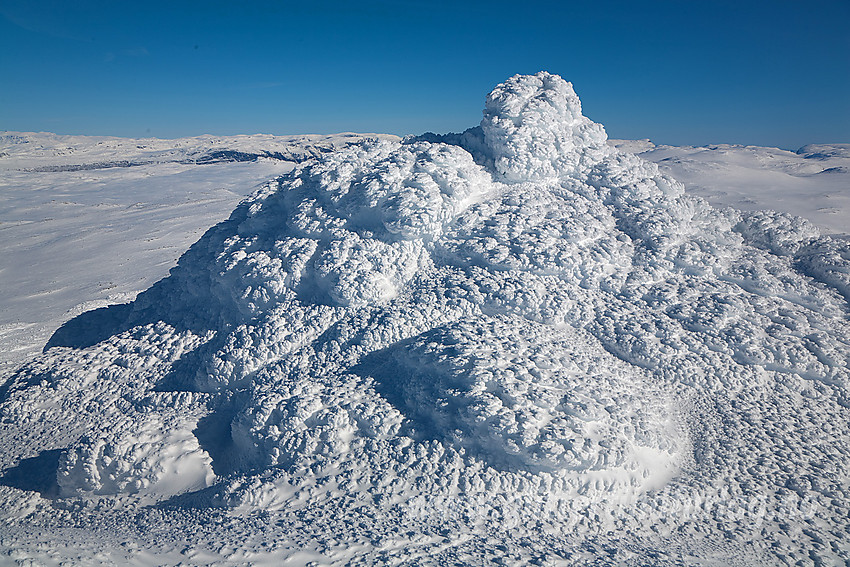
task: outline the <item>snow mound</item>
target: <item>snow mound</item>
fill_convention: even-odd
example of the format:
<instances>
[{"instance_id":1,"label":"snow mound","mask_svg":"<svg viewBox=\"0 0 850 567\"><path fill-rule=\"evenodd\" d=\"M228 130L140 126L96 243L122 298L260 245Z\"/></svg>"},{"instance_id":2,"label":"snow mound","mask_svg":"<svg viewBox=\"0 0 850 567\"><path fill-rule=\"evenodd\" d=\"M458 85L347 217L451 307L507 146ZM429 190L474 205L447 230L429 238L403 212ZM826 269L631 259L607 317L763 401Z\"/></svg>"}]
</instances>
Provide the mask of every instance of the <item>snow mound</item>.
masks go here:
<instances>
[{"instance_id":1,"label":"snow mound","mask_svg":"<svg viewBox=\"0 0 850 567\"><path fill-rule=\"evenodd\" d=\"M531 76L516 76L495 88L487 97L481 128L496 169L508 181L517 182L576 174L582 158L601 154L607 138L603 128L582 115L581 104L570 83L555 75L539 73Z\"/></svg>"},{"instance_id":2,"label":"snow mound","mask_svg":"<svg viewBox=\"0 0 850 567\"><path fill-rule=\"evenodd\" d=\"M603 128L584 117L571 85L553 74L509 78L488 96L481 126L455 137L364 142L305 163L263 187L188 250L172 273L127 305L84 313L57 331L43 356L21 369L9 383L0 407L7 440L2 467L47 451L62 451L55 475L62 498L112 495L125 502L162 500L206 487L201 502L246 510L323 510L331 517L373 519L372 530L391 530L380 519L391 513L422 534L443 525L450 510L471 525L506 525L574 537L598 536L625 524L646 545L668 545L653 524L663 517L682 538L721 534L764 539L763 554L797 554L788 533L786 487L824 512L810 539L840 545L847 491L850 339L847 311L850 247L787 215L714 210L648 162L608 146ZM720 485L726 498L763 497L761 524L745 526L716 506ZM668 501L705 503L682 515L670 514ZM830 427L800 427L801 421Z\"/></svg>"},{"instance_id":3,"label":"snow mound","mask_svg":"<svg viewBox=\"0 0 850 567\"><path fill-rule=\"evenodd\" d=\"M670 460L669 425L670 418L657 400L642 395L651 388L641 370L628 367L574 333L553 331L548 326L502 317L479 317L442 326L365 358L361 366L378 380L377 388L402 411L410 421L413 437L432 437L474 455L494 467L507 470L586 471L634 466L636 448L653 449L658 462Z\"/></svg>"}]
</instances>

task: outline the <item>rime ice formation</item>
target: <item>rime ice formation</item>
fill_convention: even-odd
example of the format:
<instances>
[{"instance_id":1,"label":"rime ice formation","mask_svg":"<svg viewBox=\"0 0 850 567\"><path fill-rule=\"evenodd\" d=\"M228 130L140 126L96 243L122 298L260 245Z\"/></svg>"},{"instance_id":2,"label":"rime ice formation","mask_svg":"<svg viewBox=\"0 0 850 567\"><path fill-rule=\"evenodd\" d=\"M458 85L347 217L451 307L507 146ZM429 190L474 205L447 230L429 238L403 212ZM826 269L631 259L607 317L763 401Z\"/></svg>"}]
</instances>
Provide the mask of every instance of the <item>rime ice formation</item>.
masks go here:
<instances>
[{"instance_id":1,"label":"rime ice formation","mask_svg":"<svg viewBox=\"0 0 850 567\"><path fill-rule=\"evenodd\" d=\"M128 506L167 501L291 515L318 509L336 531L394 533L394 517L436 562L446 550L428 535L455 525L456 545L468 549L508 526L500 541L520 541L540 556L571 558L586 542L700 557L704 538L729 541L710 552L723 563L745 551L759 560L848 557L850 398L848 394L850 247L785 214L712 209L650 163L606 145L604 128L584 117L571 85L553 74L509 78L488 96L481 126L457 135L366 142L304 163L262 188L192 246L169 275L131 303L82 314L57 331L43 355L23 368L7 386L2 402L3 468L57 450L55 501L110 499ZM291 529L314 530L322 522L298 524L288 516ZM361 552L363 562L380 559L374 546Z\"/></svg>"},{"instance_id":2,"label":"rime ice formation","mask_svg":"<svg viewBox=\"0 0 850 567\"><path fill-rule=\"evenodd\" d=\"M574 91L558 76L539 73L536 77L510 82L497 86L487 98L481 125L488 155L494 160L495 170L508 181L519 182L561 177L580 172L579 165L599 160L607 139L603 128L582 115L580 102Z\"/></svg>"}]
</instances>

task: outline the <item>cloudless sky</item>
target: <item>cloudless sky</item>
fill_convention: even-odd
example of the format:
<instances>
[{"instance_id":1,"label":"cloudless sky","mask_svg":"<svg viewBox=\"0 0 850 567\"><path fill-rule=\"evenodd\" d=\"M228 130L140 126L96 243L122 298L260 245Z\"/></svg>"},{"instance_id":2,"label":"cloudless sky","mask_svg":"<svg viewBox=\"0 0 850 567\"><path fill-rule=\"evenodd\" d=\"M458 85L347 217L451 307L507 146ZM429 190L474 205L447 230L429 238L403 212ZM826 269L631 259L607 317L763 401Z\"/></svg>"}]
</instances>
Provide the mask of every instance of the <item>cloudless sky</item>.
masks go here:
<instances>
[{"instance_id":1,"label":"cloudless sky","mask_svg":"<svg viewBox=\"0 0 850 567\"><path fill-rule=\"evenodd\" d=\"M573 82L588 117L604 124L611 138L645 138L668 144L744 143L794 149L808 143L850 142L850 0L560 1L327 0L285 1L125 2L113 0L0 0L0 130L169 138L205 134L375 132L410 133L459 131L479 123L485 94L512 74L549 70Z\"/></svg>"}]
</instances>

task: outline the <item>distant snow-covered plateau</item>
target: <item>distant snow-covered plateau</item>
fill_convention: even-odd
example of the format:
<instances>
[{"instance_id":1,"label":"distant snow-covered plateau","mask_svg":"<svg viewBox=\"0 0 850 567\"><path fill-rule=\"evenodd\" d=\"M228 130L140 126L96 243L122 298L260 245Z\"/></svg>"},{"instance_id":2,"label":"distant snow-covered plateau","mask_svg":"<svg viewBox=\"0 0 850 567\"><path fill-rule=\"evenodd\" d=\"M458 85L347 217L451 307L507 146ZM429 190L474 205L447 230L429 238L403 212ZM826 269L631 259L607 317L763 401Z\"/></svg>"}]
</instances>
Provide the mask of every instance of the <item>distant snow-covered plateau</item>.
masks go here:
<instances>
[{"instance_id":1,"label":"distant snow-covered plateau","mask_svg":"<svg viewBox=\"0 0 850 567\"><path fill-rule=\"evenodd\" d=\"M0 564L21 565L490 565L847 565L850 554L850 144L812 144L795 152L750 146L675 147L608 139L602 126L584 117L571 84L549 73L512 77L487 95L482 123L461 134L200 137L172 141L0 132L0 500Z\"/></svg>"}]
</instances>

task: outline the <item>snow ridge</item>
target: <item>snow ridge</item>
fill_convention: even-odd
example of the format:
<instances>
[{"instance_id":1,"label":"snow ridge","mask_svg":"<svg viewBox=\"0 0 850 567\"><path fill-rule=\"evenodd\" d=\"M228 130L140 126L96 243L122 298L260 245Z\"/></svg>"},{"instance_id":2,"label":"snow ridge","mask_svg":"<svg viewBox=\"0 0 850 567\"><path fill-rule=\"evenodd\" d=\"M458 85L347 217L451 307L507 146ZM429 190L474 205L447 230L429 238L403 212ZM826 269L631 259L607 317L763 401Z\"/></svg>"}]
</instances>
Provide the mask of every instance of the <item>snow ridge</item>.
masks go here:
<instances>
[{"instance_id":1,"label":"snow ridge","mask_svg":"<svg viewBox=\"0 0 850 567\"><path fill-rule=\"evenodd\" d=\"M108 497L133 505L177 498L205 487L202 504L292 514L311 507L338 518L362 518L377 532L391 530L380 518L397 517L412 533L433 534L451 518L462 537L484 542L494 526L512 525L512 539L550 533L534 552L568 557L575 545L620 528L649 549L696 548L706 532L753 544L757 558L802 557L808 547L827 558L846 557L848 431L850 247L787 215L714 210L652 164L607 145L604 129L585 117L570 83L546 72L509 78L488 96L481 126L447 144L421 139L364 142L305 163L260 189L187 251L171 274L128 305L82 314L57 332L44 355L17 372L0 406L5 437L21 449L3 451L3 467L44 450L62 450L56 473L61 499ZM759 497L759 522L742 522L717 503ZM786 520L789 490L799 507L820 511L795 533ZM670 502L700 502L685 514L670 514Z\"/></svg>"}]
</instances>

